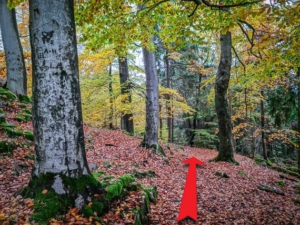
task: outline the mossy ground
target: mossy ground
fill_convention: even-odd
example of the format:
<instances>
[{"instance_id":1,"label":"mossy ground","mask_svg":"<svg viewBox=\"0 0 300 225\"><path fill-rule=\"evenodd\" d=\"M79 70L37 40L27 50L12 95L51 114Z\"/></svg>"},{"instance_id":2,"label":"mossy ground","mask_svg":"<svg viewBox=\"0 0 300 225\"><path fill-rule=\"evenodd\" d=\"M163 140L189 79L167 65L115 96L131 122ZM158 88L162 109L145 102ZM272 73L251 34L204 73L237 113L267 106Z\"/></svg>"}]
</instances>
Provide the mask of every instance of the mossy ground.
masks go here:
<instances>
[{"instance_id":1,"label":"mossy ground","mask_svg":"<svg viewBox=\"0 0 300 225\"><path fill-rule=\"evenodd\" d=\"M105 208L106 202L100 202L101 200L93 197L96 193L99 197L103 193L103 189L102 189L99 181L95 179L95 177L91 175L84 175L79 178L73 178L67 177L63 175L59 175L62 180L66 194L57 194L52 187L54 181L57 174L48 173L44 174L41 174L39 178L32 178L27 186L19 193L26 197L34 198L34 207L35 211L31 218L32 222L36 222L39 224L48 224L44 221L47 221L51 218L56 218L60 216L65 214L69 208L75 206L75 200L79 194L85 197L87 202L87 198L93 199L94 208L101 206L101 213ZM98 207L96 212L100 213L100 209Z\"/></svg>"}]
</instances>

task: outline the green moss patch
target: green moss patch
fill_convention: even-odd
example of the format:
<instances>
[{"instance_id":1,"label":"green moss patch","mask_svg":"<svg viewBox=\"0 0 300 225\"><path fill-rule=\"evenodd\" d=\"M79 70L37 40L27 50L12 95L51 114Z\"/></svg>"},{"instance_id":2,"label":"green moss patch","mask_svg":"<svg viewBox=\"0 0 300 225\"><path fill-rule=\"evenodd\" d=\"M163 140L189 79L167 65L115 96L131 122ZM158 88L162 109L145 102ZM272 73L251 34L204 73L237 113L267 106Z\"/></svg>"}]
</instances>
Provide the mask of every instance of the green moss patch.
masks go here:
<instances>
[{"instance_id":1,"label":"green moss patch","mask_svg":"<svg viewBox=\"0 0 300 225\"><path fill-rule=\"evenodd\" d=\"M156 177L156 173L154 171L150 170L144 171L140 171L135 169L132 173L134 177L139 178L139 179L141 178L150 177L148 178L155 177Z\"/></svg>"},{"instance_id":2,"label":"green moss patch","mask_svg":"<svg viewBox=\"0 0 300 225\"><path fill-rule=\"evenodd\" d=\"M126 192L125 188L130 188L132 183L135 181L134 177L130 174L124 174L124 175L120 177L111 184L109 185L105 188L106 192L104 196L105 199L109 201L121 195Z\"/></svg>"},{"instance_id":3,"label":"green moss patch","mask_svg":"<svg viewBox=\"0 0 300 225\"><path fill-rule=\"evenodd\" d=\"M95 215L96 212L97 216L99 216L103 215L105 207L105 205L103 203L96 200L93 200L89 205L85 205L82 209L82 213L84 214L84 217L88 218L92 216L96 216Z\"/></svg>"},{"instance_id":4,"label":"green moss patch","mask_svg":"<svg viewBox=\"0 0 300 225\"><path fill-rule=\"evenodd\" d=\"M33 117L29 114L25 113L18 113L16 117L15 116L15 120L19 121L20 122L27 122L31 120L32 118Z\"/></svg>"},{"instance_id":5,"label":"green moss patch","mask_svg":"<svg viewBox=\"0 0 300 225\"><path fill-rule=\"evenodd\" d=\"M70 199L64 196L58 196L52 188L50 191L45 194L42 193L42 190L38 190L35 197L34 204L34 213L31 217L31 221L36 222L39 224L48 224L47 222L50 218L54 218L58 215L60 215L65 214L68 209L68 207L72 205L72 203Z\"/></svg>"},{"instance_id":6,"label":"green moss patch","mask_svg":"<svg viewBox=\"0 0 300 225\"><path fill-rule=\"evenodd\" d=\"M34 207L35 211L31 218L31 220L39 224L47 224L47 221L51 218L55 218L60 215L64 215L69 208L75 206L75 200L79 195L83 196L85 203L89 199L93 199L93 203L88 206L81 208L84 214L88 215L87 211L91 211L86 207L91 207L92 212L101 213L107 209L105 201L101 202L101 199L94 198L95 194L100 197L103 193L103 190L99 182L91 175L84 175L79 178L70 178L60 174L45 173L47 174L42 174L37 178L32 178L28 186L21 191L21 194L25 197L29 197L34 198ZM65 194L57 194L52 187L54 183L58 176L60 177L63 185L63 189L66 191Z\"/></svg>"},{"instance_id":7,"label":"green moss patch","mask_svg":"<svg viewBox=\"0 0 300 225\"><path fill-rule=\"evenodd\" d=\"M0 88L0 100L7 101L7 102L10 101L17 99L16 95L9 91L9 90L2 88Z\"/></svg>"},{"instance_id":8,"label":"green moss patch","mask_svg":"<svg viewBox=\"0 0 300 225\"><path fill-rule=\"evenodd\" d=\"M13 154L13 150L17 148L17 146L14 142L8 141L0 141L0 153L8 153L12 155Z\"/></svg>"},{"instance_id":9,"label":"green moss patch","mask_svg":"<svg viewBox=\"0 0 300 225\"><path fill-rule=\"evenodd\" d=\"M284 181L280 180L276 181L277 184L283 187L285 186L285 185Z\"/></svg>"},{"instance_id":10,"label":"green moss patch","mask_svg":"<svg viewBox=\"0 0 300 225\"><path fill-rule=\"evenodd\" d=\"M5 123L2 123L0 126L2 130L6 132L7 133L9 137L15 137L22 136L23 133L22 132L20 128L14 125L9 124Z\"/></svg>"},{"instance_id":11,"label":"green moss patch","mask_svg":"<svg viewBox=\"0 0 300 225\"><path fill-rule=\"evenodd\" d=\"M31 103L31 99L27 96L19 95L18 98L20 102L28 104L29 103Z\"/></svg>"}]
</instances>

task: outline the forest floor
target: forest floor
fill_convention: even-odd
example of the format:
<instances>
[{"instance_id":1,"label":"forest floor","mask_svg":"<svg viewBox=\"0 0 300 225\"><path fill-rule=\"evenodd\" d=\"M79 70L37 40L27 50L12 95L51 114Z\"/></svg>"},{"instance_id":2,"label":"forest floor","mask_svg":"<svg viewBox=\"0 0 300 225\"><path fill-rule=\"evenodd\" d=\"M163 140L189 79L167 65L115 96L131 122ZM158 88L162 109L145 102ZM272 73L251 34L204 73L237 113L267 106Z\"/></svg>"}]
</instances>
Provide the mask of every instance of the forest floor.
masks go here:
<instances>
[{"instance_id":1,"label":"forest floor","mask_svg":"<svg viewBox=\"0 0 300 225\"><path fill-rule=\"evenodd\" d=\"M255 164L253 160L243 156L235 155L235 159L241 164L237 166L224 162L208 162L218 155L216 150L186 147L182 148L171 144L162 144L167 157L151 154L151 150L140 147L141 139L129 136L118 130L101 130L84 125L88 163L98 165L97 171L103 171L107 174L118 177L126 173L132 173L136 171L146 171L151 170L155 172L156 177L145 177L137 180L145 186L152 185L157 186L158 196L156 204L151 203L151 212L149 216L152 224L267 224L300 224L300 204L295 204L294 199L300 200L300 193L295 187L300 180L283 179L279 177L280 173L263 166ZM20 196L14 197L13 194L27 184L30 178L31 167L33 163L33 144L23 138L24 137L14 138L14 142L29 143L24 145L19 145L12 155L3 154L0 150L0 224L12 224L7 221L15 221L15 224L31 224L28 219L33 212L34 201L30 199L24 199ZM198 218L196 222L191 219L184 219L178 223L177 219L188 170L188 166L181 163L186 159L194 156L207 164L202 167L197 167L197 188ZM132 214L124 215L122 212L124 207L128 207L135 199L134 194L114 202L111 206L109 213L101 217L105 224L133 224ZM63 222L54 218L50 220L50 224L99 224L91 218L86 219L75 209L70 209ZM24 129L32 131L32 122L20 123L15 120L16 114L20 109L17 104L4 113L8 123L17 125ZM266 185L283 191L284 195L266 192L258 189L258 185ZM0 141L4 140L11 141L4 132L0 131ZM226 173L229 178L223 178L216 176L216 172Z\"/></svg>"}]
</instances>

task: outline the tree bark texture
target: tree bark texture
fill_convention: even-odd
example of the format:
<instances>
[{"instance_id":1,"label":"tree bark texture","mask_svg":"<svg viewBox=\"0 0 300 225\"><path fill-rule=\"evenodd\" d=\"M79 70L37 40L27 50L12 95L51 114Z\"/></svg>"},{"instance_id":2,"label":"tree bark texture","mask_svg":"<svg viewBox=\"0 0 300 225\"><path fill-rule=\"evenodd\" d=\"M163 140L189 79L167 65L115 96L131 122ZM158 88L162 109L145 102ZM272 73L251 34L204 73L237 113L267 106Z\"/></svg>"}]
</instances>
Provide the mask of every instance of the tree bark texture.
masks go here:
<instances>
[{"instance_id":1,"label":"tree bark texture","mask_svg":"<svg viewBox=\"0 0 300 225\"><path fill-rule=\"evenodd\" d=\"M109 79L110 77L109 87L110 105L109 120L109 129L113 129L113 94L112 79L112 66L110 63L109 68Z\"/></svg>"},{"instance_id":2,"label":"tree bark texture","mask_svg":"<svg viewBox=\"0 0 300 225\"><path fill-rule=\"evenodd\" d=\"M125 57L120 57L118 58L119 64L119 71L121 90L121 94L123 95L127 95L128 97L128 102L126 101L125 100L124 104L132 104L131 94L130 90L130 86L128 82L129 80L129 75L127 58ZM133 134L134 132L133 115L134 114L125 112L125 113L122 114L121 123L121 129Z\"/></svg>"},{"instance_id":3,"label":"tree bark texture","mask_svg":"<svg viewBox=\"0 0 300 225\"><path fill-rule=\"evenodd\" d=\"M24 96L27 95L27 88L26 71L24 59L23 52L19 37L15 12L15 9L9 10L7 6L7 0L0 0L0 22L2 38L4 47L6 63L7 75L7 88L15 94L19 94Z\"/></svg>"},{"instance_id":4,"label":"tree bark texture","mask_svg":"<svg viewBox=\"0 0 300 225\"><path fill-rule=\"evenodd\" d=\"M298 67L297 75L298 77L298 135L300 134L300 67ZM300 174L300 136L298 136L298 173Z\"/></svg>"},{"instance_id":5,"label":"tree bark texture","mask_svg":"<svg viewBox=\"0 0 300 225\"><path fill-rule=\"evenodd\" d=\"M221 44L221 52L220 61L217 73L216 81L215 86L215 105L218 119L219 133L219 138L220 142L219 147L219 153L215 161L222 161L235 162L234 158L232 128L231 118L230 111L228 103L228 98L227 91L229 83L232 57L231 50L231 46L232 42L231 38L231 34L228 30L225 34L221 34L220 38Z\"/></svg>"},{"instance_id":6,"label":"tree bark texture","mask_svg":"<svg viewBox=\"0 0 300 225\"><path fill-rule=\"evenodd\" d=\"M73 2L72 0L53 0L49 1L39 0L31 0L29 5L30 9L30 36L32 53L33 75L33 119L35 150L35 160L33 172L33 176L39 177L40 174L51 173L64 175L68 177L74 178L90 174L85 153L84 136L82 118L81 100L79 83L78 60L76 43Z\"/></svg>"},{"instance_id":7,"label":"tree bark texture","mask_svg":"<svg viewBox=\"0 0 300 225\"><path fill-rule=\"evenodd\" d=\"M168 136L168 142L171 143L173 142L173 125L172 120L173 116L171 110L172 112L171 100L172 100L170 95L168 94L166 95L167 107L166 105L167 113L167 118ZM169 61L168 56L168 50L166 53L166 73L167 88L171 88L171 70Z\"/></svg>"},{"instance_id":8,"label":"tree bark texture","mask_svg":"<svg viewBox=\"0 0 300 225\"><path fill-rule=\"evenodd\" d=\"M264 116L265 118L264 111L264 104L263 99L261 99L260 103L261 105L261 131L262 145L263 155L264 159L267 159L267 155L265 141L265 133L264 129L265 125L265 120ZM261 94L262 98L264 97L264 92L262 89Z\"/></svg>"},{"instance_id":9,"label":"tree bark texture","mask_svg":"<svg viewBox=\"0 0 300 225\"><path fill-rule=\"evenodd\" d=\"M158 147L158 126L159 104L158 83L157 72L156 70L155 55L153 52L149 52L147 49L143 48L143 55L145 68L146 80L146 125L145 140L145 144L149 147L155 146Z\"/></svg>"}]
</instances>

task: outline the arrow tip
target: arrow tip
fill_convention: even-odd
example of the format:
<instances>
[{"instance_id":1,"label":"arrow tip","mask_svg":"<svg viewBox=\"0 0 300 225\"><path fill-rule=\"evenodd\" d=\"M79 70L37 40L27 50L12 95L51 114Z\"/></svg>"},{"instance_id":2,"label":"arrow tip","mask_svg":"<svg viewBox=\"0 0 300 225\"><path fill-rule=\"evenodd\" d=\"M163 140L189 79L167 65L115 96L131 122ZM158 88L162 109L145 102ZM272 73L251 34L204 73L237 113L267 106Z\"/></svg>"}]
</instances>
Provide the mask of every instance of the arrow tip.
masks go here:
<instances>
[{"instance_id":1,"label":"arrow tip","mask_svg":"<svg viewBox=\"0 0 300 225\"><path fill-rule=\"evenodd\" d=\"M192 157L182 162L185 164L196 164L205 165L205 163L201 161L194 157Z\"/></svg>"}]
</instances>

